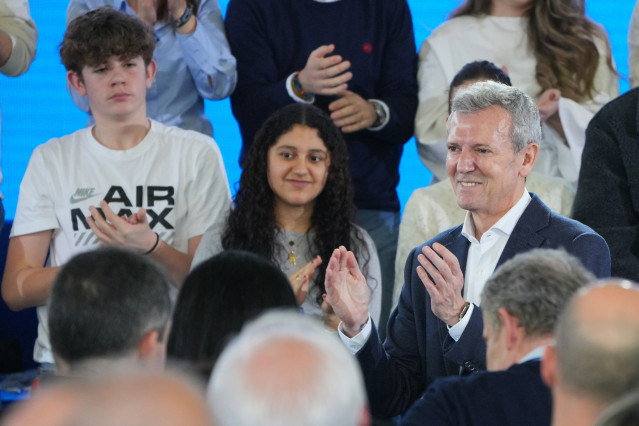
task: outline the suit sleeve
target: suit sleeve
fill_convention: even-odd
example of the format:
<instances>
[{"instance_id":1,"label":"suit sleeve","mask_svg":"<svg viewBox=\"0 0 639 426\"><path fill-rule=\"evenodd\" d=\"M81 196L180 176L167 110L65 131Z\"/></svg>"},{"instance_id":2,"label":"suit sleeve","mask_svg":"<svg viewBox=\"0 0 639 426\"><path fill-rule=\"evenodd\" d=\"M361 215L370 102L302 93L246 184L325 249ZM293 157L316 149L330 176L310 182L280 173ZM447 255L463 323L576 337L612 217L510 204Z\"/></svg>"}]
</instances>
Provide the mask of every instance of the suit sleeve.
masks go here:
<instances>
[{"instance_id":1,"label":"suit sleeve","mask_svg":"<svg viewBox=\"0 0 639 426\"><path fill-rule=\"evenodd\" d=\"M390 317L388 325L387 340L383 346L374 326L370 337L362 349L358 352L357 357L363 370L371 411L374 416L385 418L394 416L403 412L419 397L425 388L418 340L416 334L415 320L412 306L410 285L406 285L403 290L397 307ZM406 271L412 270L412 259L417 257L411 253L407 262ZM405 273L409 276L410 272Z\"/></svg>"},{"instance_id":2,"label":"suit sleeve","mask_svg":"<svg viewBox=\"0 0 639 426\"><path fill-rule=\"evenodd\" d=\"M413 404L406 414L401 417L400 426L422 426L427 423L430 426L455 426L460 424L455 413L459 411L458 402L461 402L453 395L449 395L446 391L446 380L438 380L431 384L420 399ZM426 423L425 419L428 419Z\"/></svg>"},{"instance_id":3,"label":"suit sleeve","mask_svg":"<svg viewBox=\"0 0 639 426\"><path fill-rule=\"evenodd\" d=\"M480 307L475 304L470 320L458 341L456 341L447 335L442 346L442 350L445 358L457 365L463 368L464 373L481 371L486 369L486 346L483 337L483 319Z\"/></svg>"},{"instance_id":4,"label":"suit sleeve","mask_svg":"<svg viewBox=\"0 0 639 426\"><path fill-rule=\"evenodd\" d=\"M593 120L587 129L585 146L583 154L578 188L573 207L573 218L591 227L605 239L609 247L613 275L639 280L639 258L637 257L639 236L639 216L633 200L628 176L636 172L625 168L626 161L634 164L634 168L639 167L636 158L623 159L620 147L623 136L619 137L606 115L599 114ZM597 265L602 259L593 258L595 253L581 253L602 270L592 271L599 276L606 276L605 265ZM589 248L580 241L577 250L585 252Z\"/></svg>"}]
</instances>

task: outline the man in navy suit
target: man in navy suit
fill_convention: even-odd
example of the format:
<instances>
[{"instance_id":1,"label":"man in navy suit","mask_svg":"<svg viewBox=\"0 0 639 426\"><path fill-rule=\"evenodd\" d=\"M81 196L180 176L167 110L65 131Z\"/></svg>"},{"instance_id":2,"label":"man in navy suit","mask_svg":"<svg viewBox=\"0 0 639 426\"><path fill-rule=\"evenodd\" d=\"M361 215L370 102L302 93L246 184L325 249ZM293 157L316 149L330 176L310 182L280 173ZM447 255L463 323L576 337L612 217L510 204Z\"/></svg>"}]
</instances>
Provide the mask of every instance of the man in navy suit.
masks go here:
<instances>
[{"instance_id":1,"label":"man in navy suit","mask_svg":"<svg viewBox=\"0 0 639 426\"><path fill-rule=\"evenodd\" d=\"M463 377L449 377L436 379L402 419L401 425L466 426L520 425L525 426L551 425L551 390L543 383L540 373L540 360L545 348L554 340L553 331L560 314L576 291L596 279L576 258L562 250L550 249L534 249L517 255L500 266L486 283L481 298L482 311L484 322L484 337L487 348L487 370Z\"/></svg>"},{"instance_id":2,"label":"man in navy suit","mask_svg":"<svg viewBox=\"0 0 639 426\"><path fill-rule=\"evenodd\" d=\"M388 323L387 339L383 346L368 314L369 290L352 253L341 247L335 250L327 268L326 278L327 300L341 320L340 337L358 358L363 370L373 416L390 417L403 412L422 394L427 385L437 377L468 373L485 369L486 346L482 338L483 326L479 297L486 281L495 268L518 253L535 248L562 248L575 256L598 278L610 275L610 254L605 240L587 226L550 211L537 196L526 191L525 180L532 169L539 150L537 141L541 139L539 112L533 100L519 89L486 80L456 93L448 123L448 145L447 168L459 206L468 211L463 224L442 233L412 251L406 262L404 286L398 304Z\"/></svg>"}]
</instances>

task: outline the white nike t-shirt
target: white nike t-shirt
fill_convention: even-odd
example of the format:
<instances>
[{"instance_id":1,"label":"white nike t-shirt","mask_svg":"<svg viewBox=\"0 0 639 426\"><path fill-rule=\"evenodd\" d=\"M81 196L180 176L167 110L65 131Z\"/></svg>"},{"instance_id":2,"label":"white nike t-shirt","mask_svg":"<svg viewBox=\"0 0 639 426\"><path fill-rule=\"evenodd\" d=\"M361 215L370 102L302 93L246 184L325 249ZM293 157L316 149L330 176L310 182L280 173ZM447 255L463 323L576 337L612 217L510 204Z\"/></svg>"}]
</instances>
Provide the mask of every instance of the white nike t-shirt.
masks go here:
<instances>
[{"instance_id":1,"label":"white nike t-shirt","mask_svg":"<svg viewBox=\"0 0 639 426\"><path fill-rule=\"evenodd\" d=\"M145 207L151 228L165 241L179 251L188 252L188 239L201 235L216 222L224 220L231 206L230 189L219 149L211 137L192 131L188 131L151 121L151 129L144 139L132 149L121 151L111 150L100 144L92 135L90 127L60 138L52 139L34 150L21 185L17 209L11 233L12 237L53 229L53 234L47 266L61 266L75 254L96 248L99 241L88 226L89 206L99 206L101 200L106 200L113 211L120 215L128 215ZM38 335L33 358L39 362L53 362L49 344L46 306L37 307L39 322Z\"/></svg>"}]
</instances>

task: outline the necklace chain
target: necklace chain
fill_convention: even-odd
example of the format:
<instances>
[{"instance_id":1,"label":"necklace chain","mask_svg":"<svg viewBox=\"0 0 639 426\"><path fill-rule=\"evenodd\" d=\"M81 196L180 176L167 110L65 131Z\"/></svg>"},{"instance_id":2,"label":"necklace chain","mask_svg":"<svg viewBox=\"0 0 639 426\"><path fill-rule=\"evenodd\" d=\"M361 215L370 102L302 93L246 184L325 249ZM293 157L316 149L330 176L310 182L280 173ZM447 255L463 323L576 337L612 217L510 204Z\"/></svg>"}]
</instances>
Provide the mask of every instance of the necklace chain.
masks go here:
<instances>
[{"instance_id":1,"label":"necklace chain","mask_svg":"<svg viewBox=\"0 0 639 426\"><path fill-rule=\"evenodd\" d=\"M300 240L302 238L306 235L304 234L303 234L295 240L289 240L288 245L290 246L290 250L287 258L289 262L295 266L297 266L297 259L298 259L295 253L295 246Z\"/></svg>"}]
</instances>

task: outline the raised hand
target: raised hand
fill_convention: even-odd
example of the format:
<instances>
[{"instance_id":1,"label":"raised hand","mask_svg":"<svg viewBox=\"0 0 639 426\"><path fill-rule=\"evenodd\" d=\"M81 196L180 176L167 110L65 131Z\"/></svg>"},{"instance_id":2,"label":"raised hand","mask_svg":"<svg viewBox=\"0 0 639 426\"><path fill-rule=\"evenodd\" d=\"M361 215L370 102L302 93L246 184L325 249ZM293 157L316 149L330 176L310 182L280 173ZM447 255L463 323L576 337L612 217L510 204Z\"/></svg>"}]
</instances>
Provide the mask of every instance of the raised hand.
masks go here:
<instances>
[{"instance_id":1,"label":"raised hand","mask_svg":"<svg viewBox=\"0 0 639 426\"><path fill-rule=\"evenodd\" d=\"M331 45L323 45L311 52L305 66L300 72L298 78L304 92L312 94L325 95L336 95L347 89L347 83L352 77L352 73L347 71L350 67L350 62L345 60L339 55L326 56L334 51L335 47L332 43Z\"/></svg>"},{"instance_id":2,"label":"raised hand","mask_svg":"<svg viewBox=\"0 0 639 426\"><path fill-rule=\"evenodd\" d=\"M375 122L377 115L373 104L352 91L346 90L338 94L340 98L332 102L328 106L333 123L345 133L355 132L369 127Z\"/></svg>"},{"instance_id":3,"label":"raised hand","mask_svg":"<svg viewBox=\"0 0 639 426\"><path fill-rule=\"evenodd\" d=\"M560 90L556 89L548 89L542 93L537 100L536 103L540 113L540 118L542 123L546 122L549 118L558 112L559 100L561 96Z\"/></svg>"},{"instance_id":4,"label":"raised hand","mask_svg":"<svg viewBox=\"0 0 639 426\"><path fill-rule=\"evenodd\" d=\"M176 21L182 17L186 9L187 5L187 0L168 0L167 7L168 5L169 13ZM188 22L175 30L181 34L190 34L194 32L197 25L197 20L193 10L190 11L192 15Z\"/></svg>"},{"instance_id":5,"label":"raised hand","mask_svg":"<svg viewBox=\"0 0 639 426\"><path fill-rule=\"evenodd\" d=\"M369 316L368 307L370 299L370 291L356 261L354 254L343 246L334 250L326 270L325 280L326 296L325 300L332 308L343 324L343 331L347 336L352 337L359 333L362 325L366 323Z\"/></svg>"},{"instance_id":6,"label":"raised hand","mask_svg":"<svg viewBox=\"0 0 639 426\"><path fill-rule=\"evenodd\" d=\"M291 274L289 280L297 301L297 305L301 306L306 297L311 280L317 267L323 262L319 255L312 260Z\"/></svg>"},{"instance_id":7,"label":"raised hand","mask_svg":"<svg viewBox=\"0 0 639 426\"><path fill-rule=\"evenodd\" d=\"M559 101L561 97L561 93L559 89L550 88L543 92L537 100L536 103L540 113L540 119L541 123L545 123L556 131L564 140L567 145L567 141L559 115L558 111L559 105Z\"/></svg>"},{"instance_id":8,"label":"raised hand","mask_svg":"<svg viewBox=\"0 0 639 426\"><path fill-rule=\"evenodd\" d=\"M422 250L422 254L418 255L418 262L422 265L417 267L417 273L429 294L431 299L431 311L440 319L450 326L457 323L461 311L466 303L461 295L464 282L463 274L456 256L440 243L434 243L432 248L425 245Z\"/></svg>"},{"instance_id":9,"label":"raised hand","mask_svg":"<svg viewBox=\"0 0 639 426\"><path fill-rule=\"evenodd\" d=\"M90 227L101 243L107 245L123 246L141 253L145 253L156 244L157 237L150 227L148 221L145 209L142 208L128 218L119 216L112 211L106 201L102 200L100 204L104 217L100 213L94 206L89 207L91 215L87 220Z\"/></svg>"},{"instance_id":10,"label":"raised hand","mask_svg":"<svg viewBox=\"0 0 639 426\"><path fill-rule=\"evenodd\" d=\"M137 4L137 8L136 12L139 19L152 28L154 26L157 20L157 12L156 7L155 0L138 0Z\"/></svg>"}]
</instances>

